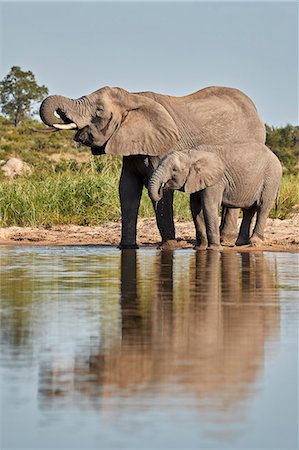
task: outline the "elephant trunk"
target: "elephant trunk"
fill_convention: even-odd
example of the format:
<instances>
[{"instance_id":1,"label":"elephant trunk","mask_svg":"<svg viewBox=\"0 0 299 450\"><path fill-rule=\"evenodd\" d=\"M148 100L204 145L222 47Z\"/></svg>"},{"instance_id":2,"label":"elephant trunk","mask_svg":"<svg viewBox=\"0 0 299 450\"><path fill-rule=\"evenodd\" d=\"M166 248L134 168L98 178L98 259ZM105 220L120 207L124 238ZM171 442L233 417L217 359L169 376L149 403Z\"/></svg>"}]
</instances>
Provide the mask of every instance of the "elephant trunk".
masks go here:
<instances>
[{"instance_id":1,"label":"elephant trunk","mask_svg":"<svg viewBox=\"0 0 299 450\"><path fill-rule=\"evenodd\" d=\"M46 125L55 127L61 129L83 128L89 120L83 119L87 114L89 103L88 99L84 97L75 100L60 96L54 95L46 98L42 103L40 107L40 116L42 120Z\"/></svg>"},{"instance_id":2,"label":"elephant trunk","mask_svg":"<svg viewBox=\"0 0 299 450\"><path fill-rule=\"evenodd\" d=\"M165 184L169 179L170 177L167 168L162 162L154 172L150 178L148 190L149 190L149 195L152 201L156 203L156 202L160 201L163 196L163 188Z\"/></svg>"}]
</instances>

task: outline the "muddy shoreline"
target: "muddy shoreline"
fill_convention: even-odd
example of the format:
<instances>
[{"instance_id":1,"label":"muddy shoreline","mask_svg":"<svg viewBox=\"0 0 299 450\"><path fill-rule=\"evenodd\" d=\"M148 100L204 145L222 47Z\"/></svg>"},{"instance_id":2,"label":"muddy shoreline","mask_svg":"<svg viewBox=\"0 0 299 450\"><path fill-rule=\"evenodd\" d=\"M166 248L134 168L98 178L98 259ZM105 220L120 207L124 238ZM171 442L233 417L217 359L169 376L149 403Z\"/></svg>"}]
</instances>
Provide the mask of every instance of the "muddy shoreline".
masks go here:
<instances>
[{"instance_id":1,"label":"muddy shoreline","mask_svg":"<svg viewBox=\"0 0 299 450\"><path fill-rule=\"evenodd\" d=\"M55 226L50 228L14 227L0 228L0 245L5 246L31 245L46 246L83 245L102 245L117 246L120 239L121 223L109 222L100 226L89 226L89 227L70 225ZM298 214L289 219L285 220L275 219L268 219L264 244L260 247L234 247L226 246L223 250L238 251L286 251L299 252L299 216ZM140 247L146 247L155 248L160 241L159 235L154 218L148 219L140 219L138 222L138 243ZM194 227L192 222L188 221L176 221L176 233L178 241L177 248L192 248L194 244Z\"/></svg>"}]
</instances>

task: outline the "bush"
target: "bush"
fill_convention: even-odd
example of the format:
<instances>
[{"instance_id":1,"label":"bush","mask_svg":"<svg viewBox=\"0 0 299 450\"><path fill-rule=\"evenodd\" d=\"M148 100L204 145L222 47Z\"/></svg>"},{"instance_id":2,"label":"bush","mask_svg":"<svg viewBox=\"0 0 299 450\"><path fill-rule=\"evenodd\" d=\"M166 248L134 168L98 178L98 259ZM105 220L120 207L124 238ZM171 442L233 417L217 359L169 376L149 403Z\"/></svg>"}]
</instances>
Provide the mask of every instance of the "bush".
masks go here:
<instances>
[{"instance_id":1,"label":"bush","mask_svg":"<svg viewBox=\"0 0 299 450\"><path fill-rule=\"evenodd\" d=\"M278 206L277 210L273 207L270 214L270 217L275 218L286 219L290 217L294 213L299 213L299 174L295 175L287 175L283 176L280 191L278 202Z\"/></svg>"},{"instance_id":2,"label":"bush","mask_svg":"<svg viewBox=\"0 0 299 450\"><path fill-rule=\"evenodd\" d=\"M291 125L287 125L286 127L277 128L266 126L267 136L266 145L275 153L282 163L284 171L284 173L293 174L298 173L299 142L299 128Z\"/></svg>"}]
</instances>

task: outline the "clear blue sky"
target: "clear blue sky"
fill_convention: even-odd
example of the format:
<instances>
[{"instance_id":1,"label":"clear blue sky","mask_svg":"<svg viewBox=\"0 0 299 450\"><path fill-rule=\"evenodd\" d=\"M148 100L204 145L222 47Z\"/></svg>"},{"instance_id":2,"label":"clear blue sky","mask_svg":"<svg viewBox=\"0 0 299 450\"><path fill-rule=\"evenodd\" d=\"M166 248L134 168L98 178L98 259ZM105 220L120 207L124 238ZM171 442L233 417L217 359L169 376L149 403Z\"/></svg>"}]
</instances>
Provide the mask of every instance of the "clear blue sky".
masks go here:
<instances>
[{"instance_id":1,"label":"clear blue sky","mask_svg":"<svg viewBox=\"0 0 299 450\"><path fill-rule=\"evenodd\" d=\"M247 93L255 102L263 120L271 125L298 124L298 5L294 2L147 2L90 2L17 2L1 3L1 57L0 78L6 75L12 65L19 65L24 70L33 70L38 82L47 86L51 94L61 94L75 98L93 91L105 85L119 86L132 91L149 90L174 95L184 95L209 85L220 85L236 87Z\"/></svg>"}]
</instances>

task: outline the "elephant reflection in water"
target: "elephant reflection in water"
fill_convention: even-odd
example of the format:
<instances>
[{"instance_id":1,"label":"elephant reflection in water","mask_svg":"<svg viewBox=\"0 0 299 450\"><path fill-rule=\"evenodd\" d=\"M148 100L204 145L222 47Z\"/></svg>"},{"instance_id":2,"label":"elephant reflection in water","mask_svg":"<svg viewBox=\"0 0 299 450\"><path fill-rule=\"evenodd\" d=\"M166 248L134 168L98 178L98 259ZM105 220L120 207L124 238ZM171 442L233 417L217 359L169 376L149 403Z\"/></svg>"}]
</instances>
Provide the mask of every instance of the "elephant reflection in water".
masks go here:
<instances>
[{"instance_id":1,"label":"elephant reflection in water","mask_svg":"<svg viewBox=\"0 0 299 450\"><path fill-rule=\"evenodd\" d=\"M71 397L74 392L80 392L88 402L97 404L108 396L118 395L119 390L125 395L166 393L169 383L174 384L199 399L208 399L210 407L215 401L218 408L234 410L236 405L251 393L251 387L262 369L264 361L264 347L268 336L279 332L279 305L275 289L275 274L262 254L244 253L240 255L235 253L201 252L187 254L168 251L155 254L153 267L146 272L151 274L149 279L143 279L145 271L139 269L140 262L136 250L123 250L121 258L121 338L110 347L91 348L89 354L78 355L69 378L73 379L68 388L59 389L60 379L67 379L64 371L60 378L49 366L40 368L43 388L39 392L41 400L48 401L59 392Z\"/></svg>"}]
</instances>

